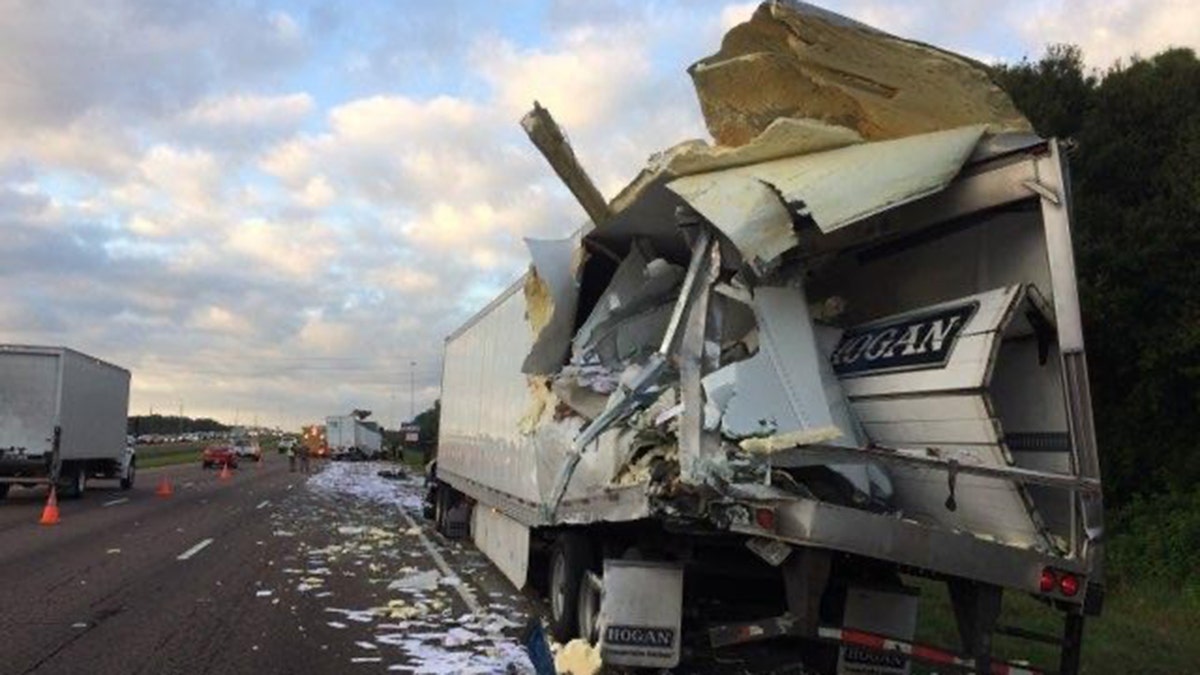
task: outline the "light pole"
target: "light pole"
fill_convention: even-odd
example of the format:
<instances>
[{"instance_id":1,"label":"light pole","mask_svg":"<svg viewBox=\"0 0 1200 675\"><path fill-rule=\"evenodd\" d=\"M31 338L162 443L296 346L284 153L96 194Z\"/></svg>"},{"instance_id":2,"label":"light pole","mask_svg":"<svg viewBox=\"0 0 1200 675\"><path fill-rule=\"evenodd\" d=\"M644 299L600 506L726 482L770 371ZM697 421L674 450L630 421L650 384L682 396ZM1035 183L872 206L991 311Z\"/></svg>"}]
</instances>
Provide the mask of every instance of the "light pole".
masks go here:
<instances>
[{"instance_id":1,"label":"light pole","mask_svg":"<svg viewBox=\"0 0 1200 675\"><path fill-rule=\"evenodd\" d=\"M410 361L410 410L410 423L415 419L415 371L416 361Z\"/></svg>"}]
</instances>

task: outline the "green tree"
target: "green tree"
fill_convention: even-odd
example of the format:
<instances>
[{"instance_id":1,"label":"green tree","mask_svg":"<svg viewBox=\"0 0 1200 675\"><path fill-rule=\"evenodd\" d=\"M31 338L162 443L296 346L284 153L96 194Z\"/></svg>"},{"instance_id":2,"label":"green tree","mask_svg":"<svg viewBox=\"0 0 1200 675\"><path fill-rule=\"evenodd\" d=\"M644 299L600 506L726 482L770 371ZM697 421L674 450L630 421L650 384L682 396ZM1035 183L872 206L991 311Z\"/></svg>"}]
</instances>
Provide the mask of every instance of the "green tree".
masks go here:
<instances>
[{"instance_id":1,"label":"green tree","mask_svg":"<svg viewBox=\"0 0 1200 675\"><path fill-rule=\"evenodd\" d=\"M1112 502L1122 504L1135 494L1187 489L1200 480L1200 453L1194 448L1200 432L1200 223L1200 105L1200 63L1191 49L1170 49L1150 58L1117 64L1101 75L1086 73L1078 47L1052 46L1041 60L996 68L995 76L1043 136L1071 137L1076 147L1070 155L1076 213L1075 243L1097 425L1107 491Z\"/></svg>"}]
</instances>

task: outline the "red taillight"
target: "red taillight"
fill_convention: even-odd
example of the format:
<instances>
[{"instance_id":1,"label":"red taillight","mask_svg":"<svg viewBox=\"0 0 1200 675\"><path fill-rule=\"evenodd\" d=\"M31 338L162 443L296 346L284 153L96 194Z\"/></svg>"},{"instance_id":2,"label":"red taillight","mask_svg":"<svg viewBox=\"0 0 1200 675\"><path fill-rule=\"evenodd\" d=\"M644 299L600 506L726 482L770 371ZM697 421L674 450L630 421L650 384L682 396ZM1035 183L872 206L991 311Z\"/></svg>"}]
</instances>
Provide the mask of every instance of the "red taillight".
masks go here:
<instances>
[{"instance_id":1,"label":"red taillight","mask_svg":"<svg viewBox=\"0 0 1200 675\"><path fill-rule=\"evenodd\" d=\"M756 522L759 527L766 530L773 531L775 528L775 514L773 509L765 508L760 508L756 510L755 517Z\"/></svg>"},{"instance_id":2,"label":"red taillight","mask_svg":"<svg viewBox=\"0 0 1200 675\"><path fill-rule=\"evenodd\" d=\"M1042 570L1039 587L1042 593L1048 593L1054 590L1058 584L1058 580L1054 571L1048 568Z\"/></svg>"},{"instance_id":3,"label":"red taillight","mask_svg":"<svg viewBox=\"0 0 1200 675\"><path fill-rule=\"evenodd\" d=\"M1075 575L1068 573L1064 573L1059 581L1059 589L1064 596L1071 597L1075 596L1079 590L1079 583L1078 579Z\"/></svg>"}]
</instances>

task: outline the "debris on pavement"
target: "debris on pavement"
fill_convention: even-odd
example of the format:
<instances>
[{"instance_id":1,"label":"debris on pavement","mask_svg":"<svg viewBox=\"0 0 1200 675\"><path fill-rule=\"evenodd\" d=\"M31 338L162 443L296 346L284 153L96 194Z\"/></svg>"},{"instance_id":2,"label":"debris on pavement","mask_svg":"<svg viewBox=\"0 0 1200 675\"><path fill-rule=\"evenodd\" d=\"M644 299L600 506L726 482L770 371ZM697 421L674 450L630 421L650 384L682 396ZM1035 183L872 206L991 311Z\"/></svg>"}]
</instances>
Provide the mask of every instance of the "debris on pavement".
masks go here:
<instances>
[{"instance_id":1,"label":"debris on pavement","mask_svg":"<svg viewBox=\"0 0 1200 675\"><path fill-rule=\"evenodd\" d=\"M555 670L561 675L596 675L600 672L602 665L600 650L582 639L573 639L565 645L553 644Z\"/></svg>"},{"instance_id":2,"label":"debris on pavement","mask_svg":"<svg viewBox=\"0 0 1200 675\"><path fill-rule=\"evenodd\" d=\"M272 513L273 529L290 533L276 544L291 551L269 569L288 581L272 594L291 597L294 603L316 603L329 596L338 599L315 608L328 618L320 622L322 629L344 634L347 659L372 658L376 661L350 661L359 664L383 663L390 672L433 673L534 673L515 635L523 624L513 619L520 596L501 593L494 597L472 588L480 570L489 566L482 554L456 543L433 542L442 555L455 561L453 575L442 574L417 540L423 530L400 514L419 515L423 498L423 479L413 475L393 479L380 475L389 466L378 462L330 463L307 481L308 490L298 490ZM490 599L479 613L468 611L457 595L459 587L465 593ZM274 581L263 579L263 587Z\"/></svg>"}]
</instances>

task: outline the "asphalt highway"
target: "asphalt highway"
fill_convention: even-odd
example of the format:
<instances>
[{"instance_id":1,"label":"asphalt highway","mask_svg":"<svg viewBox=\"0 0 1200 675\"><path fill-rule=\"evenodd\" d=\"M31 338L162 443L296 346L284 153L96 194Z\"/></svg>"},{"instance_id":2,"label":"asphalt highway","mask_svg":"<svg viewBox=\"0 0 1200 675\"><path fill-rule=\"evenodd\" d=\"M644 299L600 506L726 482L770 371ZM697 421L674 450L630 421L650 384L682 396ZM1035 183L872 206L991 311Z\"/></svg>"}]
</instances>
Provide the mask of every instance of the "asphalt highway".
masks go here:
<instances>
[{"instance_id":1,"label":"asphalt highway","mask_svg":"<svg viewBox=\"0 0 1200 675\"><path fill-rule=\"evenodd\" d=\"M261 466L244 462L229 480L193 464L139 472L134 490L120 492L113 481L93 481L81 500L60 501L61 524L39 526L46 489L14 489L0 507L0 673L45 675L61 673L316 673L413 671L462 654L464 662L507 650L526 602L468 547L413 528L414 519L393 505L361 502L350 495L322 494L309 488L301 474L290 473L282 456L268 456ZM509 619L488 632L472 621L456 642L443 639L450 627L438 624L472 612L454 583L461 569L477 605L501 600ZM415 591L392 591L387 582L424 572L426 584ZM163 499L153 493L162 474L173 482L174 496ZM413 643L412 633L430 637ZM443 581L428 588L429 577Z\"/></svg>"},{"instance_id":2,"label":"asphalt highway","mask_svg":"<svg viewBox=\"0 0 1200 675\"><path fill-rule=\"evenodd\" d=\"M82 500L60 501L61 523L51 526L38 525L47 490L14 488L0 507L0 675L96 674L433 673L532 673L518 640L527 621L546 610L533 591L518 592L471 544L436 535L420 517L421 479L386 480L376 474L383 465L360 463L316 466L313 478L289 472L286 459L272 454L260 465L245 463L227 480L194 464L140 471L135 489L121 492L113 481L93 481ZM729 649L716 654L687 646L678 673L805 673L796 655L780 645ZM171 498L156 497L154 488L165 474L175 488Z\"/></svg>"}]
</instances>

